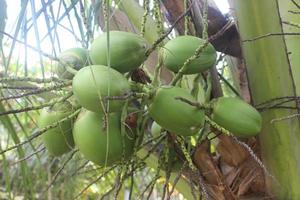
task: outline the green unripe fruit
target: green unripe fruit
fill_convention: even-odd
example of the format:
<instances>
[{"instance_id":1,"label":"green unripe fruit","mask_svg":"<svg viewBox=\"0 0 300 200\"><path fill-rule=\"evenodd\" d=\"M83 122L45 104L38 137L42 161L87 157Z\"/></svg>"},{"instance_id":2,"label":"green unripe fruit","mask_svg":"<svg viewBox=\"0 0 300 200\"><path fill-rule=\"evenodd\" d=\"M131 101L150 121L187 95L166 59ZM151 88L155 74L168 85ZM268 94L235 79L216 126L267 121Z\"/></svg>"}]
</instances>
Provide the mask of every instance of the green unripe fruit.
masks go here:
<instances>
[{"instance_id":1,"label":"green unripe fruit","mask_svg":"<svg viewBox=\"0 0 300 200\"><path fill-rule=\"evenodd\" d=\"M242 100L238 98L230 97L220 97L220 98L213 100L212 106L213 104L212 120L229 131L234 135L238 137L246 137L244 138L255 136L260 132L262 125L262 118L259 112L253 107Z\"/></svg>"},{"instance_id":2,"label":"green unripe fruit","mask_svg":"<svg viewBox=\"0 0 300 200\"><path fill-rule=\"evenodd\" d=\"M72 133L73 120L69 119L59 124L57 127L48 130L44 133L43 133L41 137L44 144L46 148L51 155L58 156L70 151L73 148L74 144ZM38 120L38 125L40 129L42 129L59 121L63 119L72 113L72 105L67 102L59 103L55 105L51 108L44 109L41 113Z\"/></svg>"},{"instance_id":3,"label":"green unripe fruit","mask_svg":"<svg viewBox=\"0 0 300 200\"><path fill-rule=\"evenodd\" d=\"M67 67L72 68L78 71L79 70L83 67L88 65L89 64L88 57L88 51L82 48L71 48L61 53L58 58L60 60L59 61L56 66L55 71L59 78L66 79L72 79L74 75L75 74L69 73Z\"/></svg>"},{"instance_id":4,"label":"green unripe fruit","mask_svg":"<svg viewBox=\"0 0 300 200\"><path fill-rule=\"evenodd\" d=\"M184 136L188 136L196 134L200 129L203 125L204 121L204 111L199 109L184 102L174 98L181 97L191 101L195 101L192 95L186 90L182 88L176 87L160 87L156 92L149 106L149 114L160 126L169 131L176 134Z\"/></svg>"},{"instance_id":5,"label":"green unripe fruit","mask_svg":"<svg viewBox=\"0 0 300 200\"><path fill-rule=\"evenodd\" d=\"M109 37L110 41L109 46L110 44L110 66L118 71L122 73L128 72L137 68L146 60L145 52L146 52L148 45L146 40L142 37L136 34L128 32L118 31L110 31L110 35ZM91 46L90 51L90 57L93 64L102 65L108 65L107 58L107 33L103 33L103 34L94 40Z\"/></svg>"},{"instance_id":6,"label":"green unripe fruit","mask_svg":"<svg viewBox=\"0 0 300 200\"><path fill-rule=\"evenodd\" d=\"M122 161L123 154L126 161L132 154L134 150L135 138L130 131L121 134L121 119L119 113L109 113L108 124L103 113L96 113L88 111L83 111L79 116L77 120L74 125L73 133L76 146L85 158L99 165L104 166L108 166Z\"/></svg>"},{"instance_id":7,"label":"green unripe fruit","mask_svg":"<svg viewBox=\"0 0 300 200\"><path fill-rule=\"evenodd\" d=\"M200 38L192 36L180 36L167 42L160 52L161 57L163 58L163 62L166 67L170 70L176 73L179 71L186 61L188 59L195 54L196 49L205 43L206 41ZM205 71L211 67L215 64L217 55L215 50L213 46L209 43L203 50L200 54L199 57L192 61L188 64L185 71L183 71L183 74L193 74Z\"/></svg>"},{"instance_id":8,"label":"green unripe fruit","mask_svg":"<svg viewBox=\"0 0 300 200\"><path fill-rule=\"evenodd\" d=\"M161 126L154 121L152 122L154 123L152 123L150 131L153 137L157 137L161 134L162 130Z\"/></svg>"},{"instance_id":9,"label":"green unripe fruit","mask_svg":"<svg viewBox=\"0 0 300 200\"><path fill-rule=\"evenodd\" d=\"M72 86L74 94L78 101L80 105L89 110L95 112L103 112L103 106L105 107L109 105L109 112L121 111L125 101L121 100L109 100L109 104L104 98L106 97L117 96L122 96L126 94L130 91L130 86L128 80L121 74L117 71L113 69L106 66L98 65L94 65L85 67L78 71L73 80Z\"/></svg>"}]
</instances>

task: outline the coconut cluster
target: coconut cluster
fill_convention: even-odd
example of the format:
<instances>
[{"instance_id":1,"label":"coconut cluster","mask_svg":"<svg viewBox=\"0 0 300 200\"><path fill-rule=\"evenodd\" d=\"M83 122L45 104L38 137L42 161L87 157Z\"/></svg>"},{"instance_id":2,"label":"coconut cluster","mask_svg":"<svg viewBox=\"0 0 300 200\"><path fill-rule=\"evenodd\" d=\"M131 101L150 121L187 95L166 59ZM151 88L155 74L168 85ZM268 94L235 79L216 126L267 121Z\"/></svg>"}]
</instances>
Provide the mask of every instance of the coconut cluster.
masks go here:
<instances>
[{"instance_id":1,"label":"coconut cluster","mask_svg":"<svg viewBox=\"0 0 300 200\"><path fill-rule=\"evenodd\" d=\"M187 88L179 84L163 86L158 86L145 83L145 88L137 89L136 84L128 80L130 74L141 66L147 58L146 53L150 46L144 38L136 34L119 31L110 31L109 36L105 33L94 40L89 50L78 48L73 48L61 53L55 72L61 79L72 79L72 90L77 103L82 107L80 114L74 118L66 119L72 112L72 107L66 102L42 111L38 125L43 128L63 120L57 127L48 130L43 136L43 140L48 151L53 155L58 156L71 150L75 145L84 157L98 165L105 166L111 165L128 160L134 152L135 146L142 142L137 142L136 123L137 119L126 124L124 114L132 104L130 95L136 92L143 93L147 101L143 111L154 121L151 130L154 137L165 131L184 137L198 135L204 126L205 118L209 117L216 124L237 137L253 137L261 130L261 116L257 110L239 98L231 97L223 97L210 101L208 106L200 106L202 102L197 102L197 97ZM187 75L201 73L215 65L217 55L213 46L205 40L192 36L180 36L169 41L160 49L159 54L163 66L176 74ZM169 148L170 155L174 154L174 149ZM134 99L136 104L141 104L140 100ZM169 160L173 162L174 155Z\"/></svg>"}]
</instances>

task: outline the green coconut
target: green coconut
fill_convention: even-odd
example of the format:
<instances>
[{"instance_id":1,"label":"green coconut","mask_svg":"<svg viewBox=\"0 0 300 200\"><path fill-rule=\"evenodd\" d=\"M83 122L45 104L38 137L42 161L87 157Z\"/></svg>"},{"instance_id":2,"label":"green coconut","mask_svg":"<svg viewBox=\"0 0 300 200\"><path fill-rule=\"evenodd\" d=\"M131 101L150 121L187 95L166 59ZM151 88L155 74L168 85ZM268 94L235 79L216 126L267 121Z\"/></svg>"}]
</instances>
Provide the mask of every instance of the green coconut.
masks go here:
<instances>
[{"instance_id":1,"label":"green coconut","mask_svg":"<svg viewBox=\"0 0 300 200\"><path fill-rule=\"evenodd\" d=\"M122 73L128 72L137 68L146 60L145 52L146 52L148 45L147 41L142 37L136 34L128 32L118 31L110 31L109 41L110 51L110 66L118 71ZM107 46L107 33L103 33L103 34L94 40L91 46L90 51L90 57L93 64L102 65L108 65L107 55L108 51Z\"/></svg>"},{"instance_id":2,"label":"green coconut","mask_svg":"<svg viewBox=\"0 0 300 200\"><path fill-rule=\"evenodd\" d=\"M74 143L73 139L72 132L73 119L69 119L63 122L62 122L56 127L50 129L43 133L41 137L44 144L47 150L51 155L58 156L70 151L74 147ZM42 129L48 126L56 123L66 117L72 113L72 107L70 103L66 102L56 104L52 107L43 109L39 117L38 121L38 125L40 129Z\"/></svg>"},{"instance_id":3,"label":"green coconut","mask_svg":"<svg viewBox=\"0 0 300 200\"><path fill-rule=\"evenodd\" d=\"M194 97L186 90L179 87L167 86L165 87L160 87L155 93L153 98L150 103L149 108L149 114L160 126L169 131L178 135L187 136L195 135L204 124L204 111L200 110L195 107L174 98L178 97L182 97L186 99L191 101L195 101Z\"/></svg>"},{"instance_id":4,"label":"green coconut","mask_svg":"<svg viewBox=\"0 0 300 200\"><path fill-rule=\"evenodd\" d=\"M121 118L119 113L110 113L108 119L108 124L105 118L103 113L96 113L88 111L83 111L79 116L77 120L74 125L73 133L76 146L84 157L88 160L92 161L96 164L103 166L107 166L129 159L133 152L134 151L135 137L130 131L122 133L121 130Z\"/></svg>"},{"instance_id":5,"label":"green coconut","mask_svg":"<svg viewBox=\"0 0 300 200\"><path fill-rule=\"evenodd\" d=\"M161 134L162 130L163 130L161 126L154 121L152 122L154 123L152 123L150 131L153 137L157 137Z\"/></svg>"},{"instance_id":6,"label":"green coconut","mask_svg":"<svg viewBox=\"0 0 300 200\"><path fill-rule=\"evenodd\" d=\"M88 57L88 53L86 49L80 48L71 48L61 53L58 58L59 60L55 68L55 71L59 78L66 79L72 79L74 75L74 74L69 72L67 68L69 67L70 68L78 71L79 70L83 67L88 65L89 64Z\"/></svg>"},{"instance_id":7,"label":"green coconut","mask_svg":"<svg viewBox=\"0 0 300 200\"><path fill-rule=\"evenodd\" d=\"M180 36L167 42L160 52L160 56L162 57L165 68L166 66L170 70L176 73L179 71L186 61L188 59L195 54L196 49L205 43L206 41L200 38L193 36ZM214 65L216 61L217 56L216 51L213 46L209 43L202 51L199 56L199 57L194 60L187 65L186 70L183 71L183 74L193 74L202 72L208 69Z\"/></svg>"},{"instance_id":8,"label":"green coconut","mask_svg":"<svg viewBox=\"0 0 300 200\"><path fill-rule=\"evenodd\" d=\"M128 81L122 74L115 70L106 66L98 65L94 65L85 67L78 71L73 80L72 86L74 94L80 105L89 110L95 112L103 112L103 108L109 107L109 112L121 111L123 106L125 102L124 100L109 100L109 102L105 99L106 97L117 96L123 96L129 92L130 92L130 86Z\"/></svg>"},{"instance_id":9,"label":"green coconut","mask_svg":"<svg viewBox=\"0 0 300 200\"><path fill-rule=\"evenodd\" d=\"M262 125L262 118L259 112L253 107L239 98L231 97L221 97L212 101L213 108L212 115L212 120L229 131L234 135L238 137L246 138L250 137L255 136L260 132Z\"/></svg>"}]
</instances>

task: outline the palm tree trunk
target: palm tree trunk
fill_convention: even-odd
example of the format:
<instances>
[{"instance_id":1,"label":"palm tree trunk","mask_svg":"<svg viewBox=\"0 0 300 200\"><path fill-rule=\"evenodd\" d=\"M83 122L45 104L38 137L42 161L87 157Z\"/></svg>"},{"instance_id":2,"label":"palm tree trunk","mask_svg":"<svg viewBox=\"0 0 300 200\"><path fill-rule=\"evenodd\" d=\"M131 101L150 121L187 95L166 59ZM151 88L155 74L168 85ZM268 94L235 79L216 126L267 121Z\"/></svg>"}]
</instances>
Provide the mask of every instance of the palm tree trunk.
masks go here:
<instances>
[{"instance_id":1,"label":"palm tree trunk","mask_svg":"<svg viewBox=\"0 0 300 200\"><path fill-rule=\"evenodd\" d=\"M299 39L299 29L293 28L289 25L283 24L284 21L295 22L297 16L290 11L298 9L292 1L276 0L249 0L245 1L235 0L230 1L238 26L242 42L242 48L247 70L250 90L253 102L256 106L272 99L277 99L271 103L279 102L278 98L287 96L296 97L300 91L299 83L300 79L299 56L300 48L295 40ZM272 122L272 120L299 113L299 107L294 99L293 100L281 105L281 108L266 109L262 109L263 123L263 128L259 136L263 159L266 164L269 171L275 178L267 177L267 186L269 191L274 194L276 199L300 199L300 139L299 118L294 118ZM284 35L283 32L298 31L298 36L292 36ZM293 107L296 109L283 109L282 106L289 107ZM259 108L265 108L269 104L265 104ZM297 21L299 22L299 15Z\"/></svg>"}]
</instances>

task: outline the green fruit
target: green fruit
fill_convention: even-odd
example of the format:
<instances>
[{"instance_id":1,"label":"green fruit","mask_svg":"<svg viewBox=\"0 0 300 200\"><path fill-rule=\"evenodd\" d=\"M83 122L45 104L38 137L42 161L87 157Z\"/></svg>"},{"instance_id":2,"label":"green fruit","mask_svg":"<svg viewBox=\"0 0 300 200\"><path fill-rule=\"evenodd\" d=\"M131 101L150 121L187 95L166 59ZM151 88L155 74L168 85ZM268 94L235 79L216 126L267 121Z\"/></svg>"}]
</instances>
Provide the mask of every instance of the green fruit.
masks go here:
<instances>
[{"instance_id":1,"label":"green fruit","mask_svg":"<svg viewBox=\"0 0 300 200\"><path fill-rule=\"evenodd\" d=\"M71 73L67 71L67 66L76 70L80 70L82 67L87 66L89 62L88 59L88 51L82 48L71 48L61 53L58 58L60 60L56 66L56 67L55 71L58 76L59 77L63 79L72 79L74 75L74 74Z\"/></svg>"},{"instance_id":2,"label":"green fruit","mask_svg":"<svg viewBox=\"0 0 300 200\"><path fill-rule=\"evenodd\" d=\"M154 121L153 122L151 126L151 130L150 130L153 137L159 137L157 136L161 135L162 130L161 126Z\"/></svg>"},{"instance_id":3,"label":"green fruit","mask_svg":"<svg viewBox=\"0 0 300 200\"><path fill-rule=\"evenodd\" d=\"M59 156L69 151L73 148L74 144L72 133L73 120L69 119L61 123L56 127L48 130L42 134L42 139L44 144L46 148L50 154L55 156ZM44 109L41 113L39 117L38 124L39 128L42 129L59 121L66 117L72 113L72 105L67 102L63 102L65 103L61 103L55 104L52 108Z\"/></svg>"},{"instance_id":4,"label":"green fruit","mask_svg":"<svg viewBox=\"0 0 300 200\"><path fill-rule=\"evenodd\" d=\"M96 164L103 166L108 166L118 162L122 162L123 154L127 160L132 154L134 149L135 139L131 132L121 133L121 119L119 113L113 113L109 114L108 124L103 120L105 119L103 113L96 113L88 111L83 111L79 116L77 120L74 125L73 131L74 139L76 146L86 159L90 160Z\"/></svg>"},{"instance_id":5,"label":"green fruit","mask_svg":"<svg viewBox=\"0 0 300 200\"><path fill-rule=\"evenodd\" d=\"M197 37L191 36L180 36L167 42L160 52L164 64L167 68L175 73L179 71L186 61L188 59L195 54L197 48L205 43L205 40ZM208 69L214 65L216 60L217 55L215 50L213 46L209 43L203 50L200 54L198 58L192 61L187 67L183 74L193 74L201 72Z\"/></svg>"},{"instance_id":6,"label":"green fruit","mask_svg":"<svg viewBox=\"0 0 300 200\"><path fill-rule=\"evenodd\" d=\"M238 137L251 137L256 135L260 132L262 125L262 118L259 112L253 107L242 100L238 98L230 97L220 97L212 102L213 107L212 118L217 124L223 127L229 131L234 135Z\"/></svg>"},{"instance_id":7,"label":"green fruit","mask_svg":"<svg viewBox=\"0 0 300 200\"><path fill-rule=\"evenodd\" d=\"M137 68L146 60L145 52L146 52L148 45L146 40L142 37L136 34L128 32L116 31L110 31L110 66L118 71L122 73L128 72ZM90 57L93 64L108 65L107 58L107 33L103 33L100 37L96 38L92 44L90 50Z\"/></svg>"},{"instance_id":8,"label":"green fruit","mask_svg":"<svg viewBox=\"0 0 300 200\"><path fill-rule=\"evenodd\" d=\"M160 126L169 131L176 134L184 136L188 136L196 134L203 125L204 121L204 111L199 109L179 100L175 99L175 97L182 97L191 101L195 101L192 95L186 90L182 88L176 87L160 87L156 92L149 106L149 114Z\"/></svg>"},{"instance_id":9,"label":"green fruit","mask_svg":"<svg viewBox=\"0 0 300 200\"><path fill-rule=\"evenodd\" d=\"M89 110L95 112L103 112L103 107L109 105L109 112L121 111L125 101L121 100L110 100L108 104L105 104L108 102L103 98L110 96L122 96L126 94L130 91L130 87L129 83L125 77L117 71L113 69L106 66L98 65L94 65L85 67L78 71L73 80L73 90L74 94L78 101L80 105Z\"/></svg>"}]
</instances>

